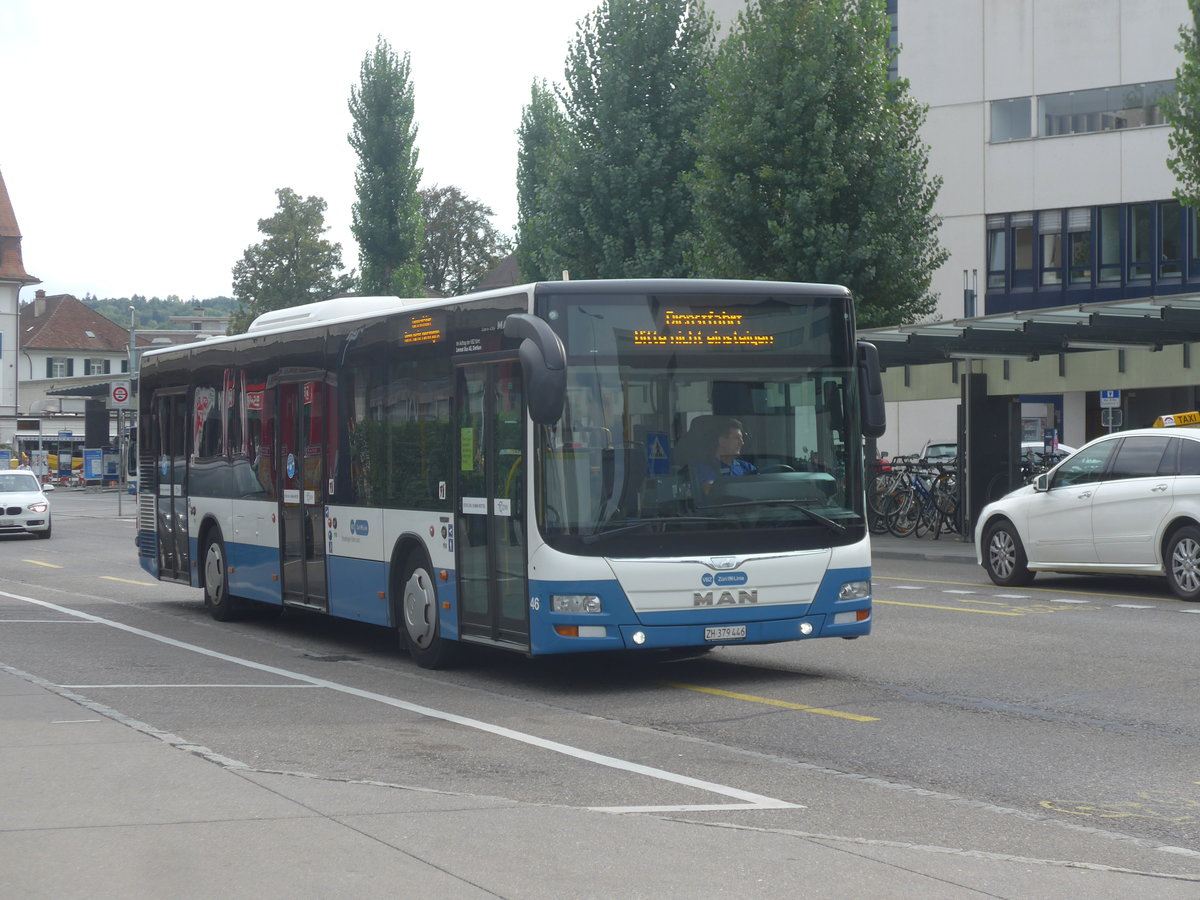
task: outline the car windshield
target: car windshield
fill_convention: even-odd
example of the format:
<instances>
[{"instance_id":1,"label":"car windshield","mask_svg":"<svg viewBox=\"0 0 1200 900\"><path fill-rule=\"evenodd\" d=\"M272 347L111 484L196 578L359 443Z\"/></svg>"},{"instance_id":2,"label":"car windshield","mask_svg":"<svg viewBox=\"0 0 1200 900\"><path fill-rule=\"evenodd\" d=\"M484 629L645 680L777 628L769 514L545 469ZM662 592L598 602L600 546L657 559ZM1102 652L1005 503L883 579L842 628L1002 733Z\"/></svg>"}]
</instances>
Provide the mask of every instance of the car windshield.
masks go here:
<instances>
[{"instance_id":1,"label":"car windshield","mask_svg":"<svg viewBox=\"0 0 1200 900\"><path fill-rule=\"evenodd\" d=\"M35 492L39 490L39 485L34 475L27 473L0 473L0 493Z\"/></svg>"}]
</instances>

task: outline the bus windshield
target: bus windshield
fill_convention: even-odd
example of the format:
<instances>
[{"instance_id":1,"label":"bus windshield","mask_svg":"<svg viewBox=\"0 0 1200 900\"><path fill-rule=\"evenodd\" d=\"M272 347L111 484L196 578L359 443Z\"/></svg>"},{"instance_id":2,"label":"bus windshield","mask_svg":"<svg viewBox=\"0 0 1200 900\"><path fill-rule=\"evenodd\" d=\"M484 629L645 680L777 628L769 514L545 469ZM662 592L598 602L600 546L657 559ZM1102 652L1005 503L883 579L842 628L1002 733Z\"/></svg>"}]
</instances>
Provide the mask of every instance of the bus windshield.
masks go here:
<instances>
[{"instance_id":1,"label":"bus windshield","mask_svg":"<svg viewBox=\"0 0 1200 900\"><path fill-rule=\"evenodd\" d=\"M537 427L537 524L549 545L568 553L628 558L697 553L780 552L861 541L864 532L861 463L851 317L847 297L767 292L743 295L543 295L541 311L562 339L567 353L567 391L562 418L553 427Z\"/></svg>"}]
</instances>

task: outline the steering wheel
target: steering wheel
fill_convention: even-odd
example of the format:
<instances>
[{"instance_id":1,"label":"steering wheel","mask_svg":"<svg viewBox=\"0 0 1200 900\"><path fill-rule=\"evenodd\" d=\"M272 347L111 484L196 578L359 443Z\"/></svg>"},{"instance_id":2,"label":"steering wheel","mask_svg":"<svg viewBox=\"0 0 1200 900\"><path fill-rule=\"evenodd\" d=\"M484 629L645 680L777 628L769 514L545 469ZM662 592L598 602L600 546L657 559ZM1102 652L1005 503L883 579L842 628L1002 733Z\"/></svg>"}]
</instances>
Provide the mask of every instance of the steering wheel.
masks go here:
<instances>
[{"instance_id":1,"label":"steering wheel","mask_svg":"<svg viewBox=\"0 0 1200 900\"><path fill-rule=\"evenodd\" d=\"M784 464L774 464L768 466L760 467L757 471L762 474L767 474L783 472L795 472L796 470L791 466Z\"/></svg>"}]
</instances>

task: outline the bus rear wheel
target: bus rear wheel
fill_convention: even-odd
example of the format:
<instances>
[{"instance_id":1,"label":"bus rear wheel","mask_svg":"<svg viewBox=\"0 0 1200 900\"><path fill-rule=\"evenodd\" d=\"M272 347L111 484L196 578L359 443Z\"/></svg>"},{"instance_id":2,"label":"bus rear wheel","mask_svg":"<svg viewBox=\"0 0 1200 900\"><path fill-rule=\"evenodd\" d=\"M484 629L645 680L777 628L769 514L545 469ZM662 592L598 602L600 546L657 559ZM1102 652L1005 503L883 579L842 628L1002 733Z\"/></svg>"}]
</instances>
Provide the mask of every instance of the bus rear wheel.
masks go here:
<instances>
[{"instance_id":1,"label":"bus rear wheel","mask_svg":"<svg viewBox=\"0 0 1200 900\"><path fill-rule=\"evenodd\" d=\"M214 620L224 622L236 618L238 610L233 597L229 594L227 560L223 540L219 532L213 532L206 540L203 556L204 592L205 605Z\"/></svg>"},{"instance_id":2,"label":"bus rear wheel","mask_svg":"<svg viewBox=\"0 0 1200 900\"><path fill-rule=\"evenodd\" d=\"M417 664L423 668L438 669L452 665L458 658L459 645L443 638L440 633L440 621L436 585L428 567L420 556L414 554L406 561L401 582L399 628L401 647L407 650Z\"/></svg>"}]
</instances>

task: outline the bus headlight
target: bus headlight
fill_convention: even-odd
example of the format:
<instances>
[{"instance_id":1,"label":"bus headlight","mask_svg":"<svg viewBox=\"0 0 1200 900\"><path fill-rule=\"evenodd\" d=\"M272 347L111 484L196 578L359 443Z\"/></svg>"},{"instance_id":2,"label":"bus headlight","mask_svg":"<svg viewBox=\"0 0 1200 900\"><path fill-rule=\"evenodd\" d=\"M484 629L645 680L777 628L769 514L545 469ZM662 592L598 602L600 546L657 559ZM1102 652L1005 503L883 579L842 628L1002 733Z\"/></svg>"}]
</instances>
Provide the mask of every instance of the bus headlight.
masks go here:
<instances>
[{"instance_id":1,"label":"bus headlight","mask_svg":"<svg viewBox=\"0 0 1200 900\"><path fill-rule=\"evenodd\" d=\"M552 611L558 613L595 614L603 612L601 599L594 595L551 595L551 601Z\"/></svg>"},{"instance_id":2,"label":"bus headlight","mask_svg":"<svg viewBox=\"0 0 1200 900\"><path fill-rule=\"evenodd\" d=\"M861 599L867 598L871 596L871 585L869 580L859 580L844 583L840 588L838 598L839 602Z\"/></svg>"}]
</instances>

